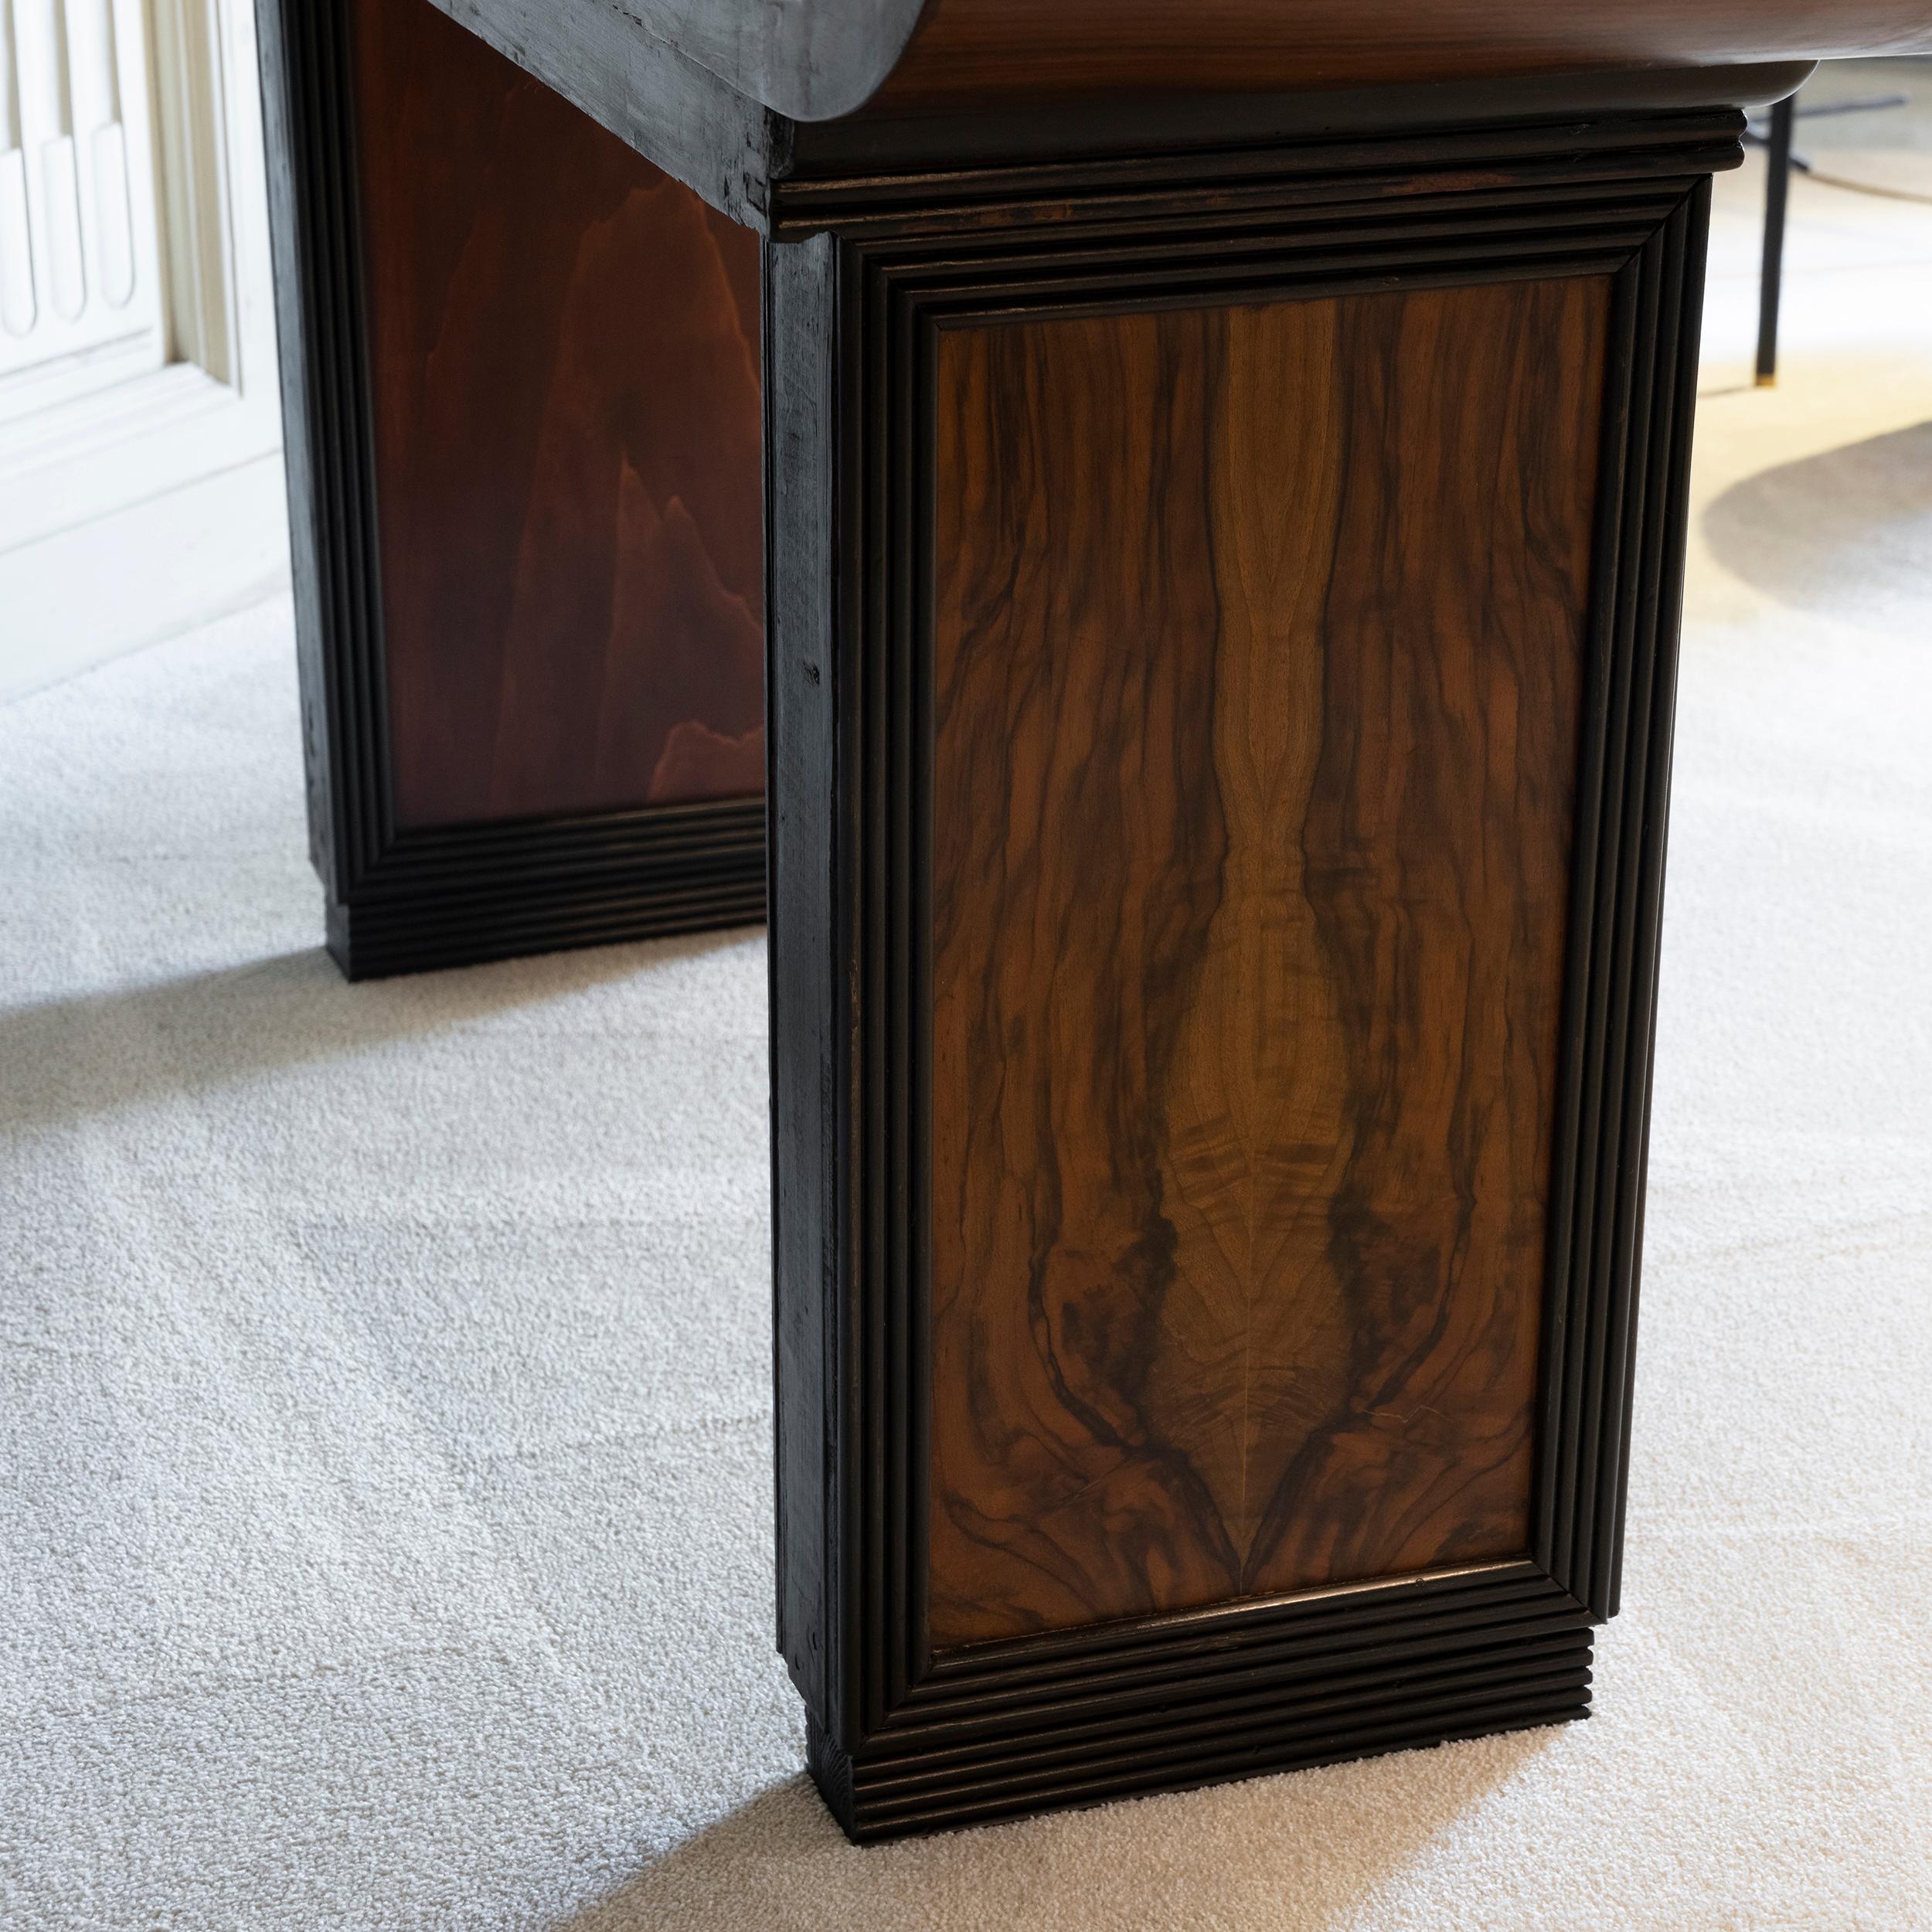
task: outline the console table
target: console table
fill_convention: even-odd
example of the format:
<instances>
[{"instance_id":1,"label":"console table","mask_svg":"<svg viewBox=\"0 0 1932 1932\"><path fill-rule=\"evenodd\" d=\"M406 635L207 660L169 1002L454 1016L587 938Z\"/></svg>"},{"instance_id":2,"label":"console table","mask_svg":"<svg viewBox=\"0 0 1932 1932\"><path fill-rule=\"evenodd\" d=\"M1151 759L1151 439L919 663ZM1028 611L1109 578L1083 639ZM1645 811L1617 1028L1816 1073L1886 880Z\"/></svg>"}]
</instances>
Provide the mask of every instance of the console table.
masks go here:
<instances>
[{"instance_id":1,"label":"console table","mask_svg":"<svg viewBox=\"0 0 1932 1932\"><path fill-rule=\"evenodd\" d=\"M1740 161L1743 107L1788 94L1820 56L1932 48L1932 0L261 0L312 818L337 957L360 975L745 920L771 917L780 1644L806 1707L812 1772L846 1832L868 1839L1584 1716L1594 1627L1617 1611L1685 502L1709 178Z\"/></svg>"}]
</instances>

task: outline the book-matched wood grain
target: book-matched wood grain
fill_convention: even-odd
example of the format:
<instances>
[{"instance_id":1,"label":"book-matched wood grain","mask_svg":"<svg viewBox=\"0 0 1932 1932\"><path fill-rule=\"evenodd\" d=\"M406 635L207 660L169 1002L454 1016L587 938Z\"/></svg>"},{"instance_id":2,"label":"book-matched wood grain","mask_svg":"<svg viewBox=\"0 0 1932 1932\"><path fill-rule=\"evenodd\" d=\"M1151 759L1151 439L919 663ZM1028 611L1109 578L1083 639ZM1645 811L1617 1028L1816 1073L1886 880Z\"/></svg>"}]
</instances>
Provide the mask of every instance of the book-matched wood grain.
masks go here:
<instances>
[{"instance_id":1,"label":"book-matched wood grain","mask_svg":"<svg viewBox=\"0 0 1932 1932\"><path fill-rule=\"evenodd\" d=\"M404 828L753 795L763 788L763 619L758 241L422 0L353 0L358 142L396 823Z\"/></svg>"},{"instance_id":2,"label":"book-matched wood grain","mask_svg":"<svg viewBox=\"0 0 1932 1932\"><path fill-rule=\"evenodd\" d=\"M937 373L929 1635L937 1648L1515 1555L1529 1548L1533 1435L1610 283L1586 277L943 330Z\"/></svg>"}]
</instances>

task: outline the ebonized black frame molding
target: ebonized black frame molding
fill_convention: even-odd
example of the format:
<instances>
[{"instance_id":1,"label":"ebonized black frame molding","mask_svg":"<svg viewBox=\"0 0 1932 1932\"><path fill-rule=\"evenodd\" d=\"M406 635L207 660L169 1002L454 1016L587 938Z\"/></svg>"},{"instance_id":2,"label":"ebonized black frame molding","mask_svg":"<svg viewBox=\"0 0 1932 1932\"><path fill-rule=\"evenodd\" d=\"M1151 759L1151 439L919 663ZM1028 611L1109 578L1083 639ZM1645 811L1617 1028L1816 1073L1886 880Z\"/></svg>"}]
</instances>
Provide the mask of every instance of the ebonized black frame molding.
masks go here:
<instances>
[{"instance_id":1,"label":"ebonized black frame molding","mask_svg":"<svg viewBox=\"0 0 1932 1932\"><path fill-rule=\"evenodd\" d=\"M1287 143L1138 162L953 169L773 184L766 338L781 1645L808 1712L811 1767L847 1833L861 1840L1263 1773L1588 1715L1591 1626L1614 1614L1618 1595L1680 592L1709 174L1738 164L1743 116L1727 108L1341 141ZM1522 1560L934 1654L926 1641L934 366L937 332L991 319L1295 298L1544 277L1613 279L1547 1293L1532 1547Z\"/></svg>"},{"instance_id":2,"label":"ebonized black frame molding","mask_svg":"<svg viewBox=\"0 0 1932 1932\"><path fill-rule=\"evenodd\" d=\"M359 979L763 920L765 905L765 809L762 798L526 819L430 830L398 830L393 808L353 114L345 10L337 5L264 2L259 9L274 235L311 856L326 890L328 947L349 978Z\"/></svg>"}]
</instances>

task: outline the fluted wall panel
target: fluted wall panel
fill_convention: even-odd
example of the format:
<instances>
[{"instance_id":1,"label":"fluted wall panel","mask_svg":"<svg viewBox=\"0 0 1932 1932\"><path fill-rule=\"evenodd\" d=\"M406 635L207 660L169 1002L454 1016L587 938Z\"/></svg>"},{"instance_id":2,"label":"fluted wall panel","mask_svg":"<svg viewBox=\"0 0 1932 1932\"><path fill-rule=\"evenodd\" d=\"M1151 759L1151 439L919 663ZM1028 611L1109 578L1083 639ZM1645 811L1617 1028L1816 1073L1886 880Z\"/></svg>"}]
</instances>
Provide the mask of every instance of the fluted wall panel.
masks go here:
<instances>
[{"instance_id":1,"label":"fluted wall panel","mask_svg":"<svg viewBox=\"0 0 1932 1932\"><path fill-rule=\"evenodd\" d=\"M0 416L49 400L41 382L28 392L9 378L111 347L147 348L157 363L165 354L152 151L147 115L146 25L140 0L0 0Z\"/></svg>"}]
</instances>

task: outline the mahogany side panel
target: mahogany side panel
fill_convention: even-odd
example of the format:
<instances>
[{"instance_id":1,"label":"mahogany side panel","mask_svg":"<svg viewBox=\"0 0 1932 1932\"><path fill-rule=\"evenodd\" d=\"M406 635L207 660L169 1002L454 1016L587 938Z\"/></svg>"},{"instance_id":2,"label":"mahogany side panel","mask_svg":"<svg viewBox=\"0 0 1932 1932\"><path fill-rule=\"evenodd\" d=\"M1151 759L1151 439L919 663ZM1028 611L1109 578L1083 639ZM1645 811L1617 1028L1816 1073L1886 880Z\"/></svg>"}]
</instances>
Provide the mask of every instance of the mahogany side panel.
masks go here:
<instances>
[{"instance_id":1,"label":"mahogany side panel","mask_svg":"<svg viewBox=\"0 0 1932 1932\"><path fill-rule=\"evenodd\" d=\"M937 368L930 1636L944 1647L1523 1554L1527 1549L1610 281L1594 277L942 330Z\"/></svg>"},{"instance_id":2,"label":"mahogany side panel","mask_svg":"<svg viewBox=\"0 0 1932 1932\"><path fill-rule=\"evenodd\" d=\"M355 0L352 18L366 310L395 825L409 829L757 795L764 786L759 243L423 0Z\"/></svg>"}]
</instances>

